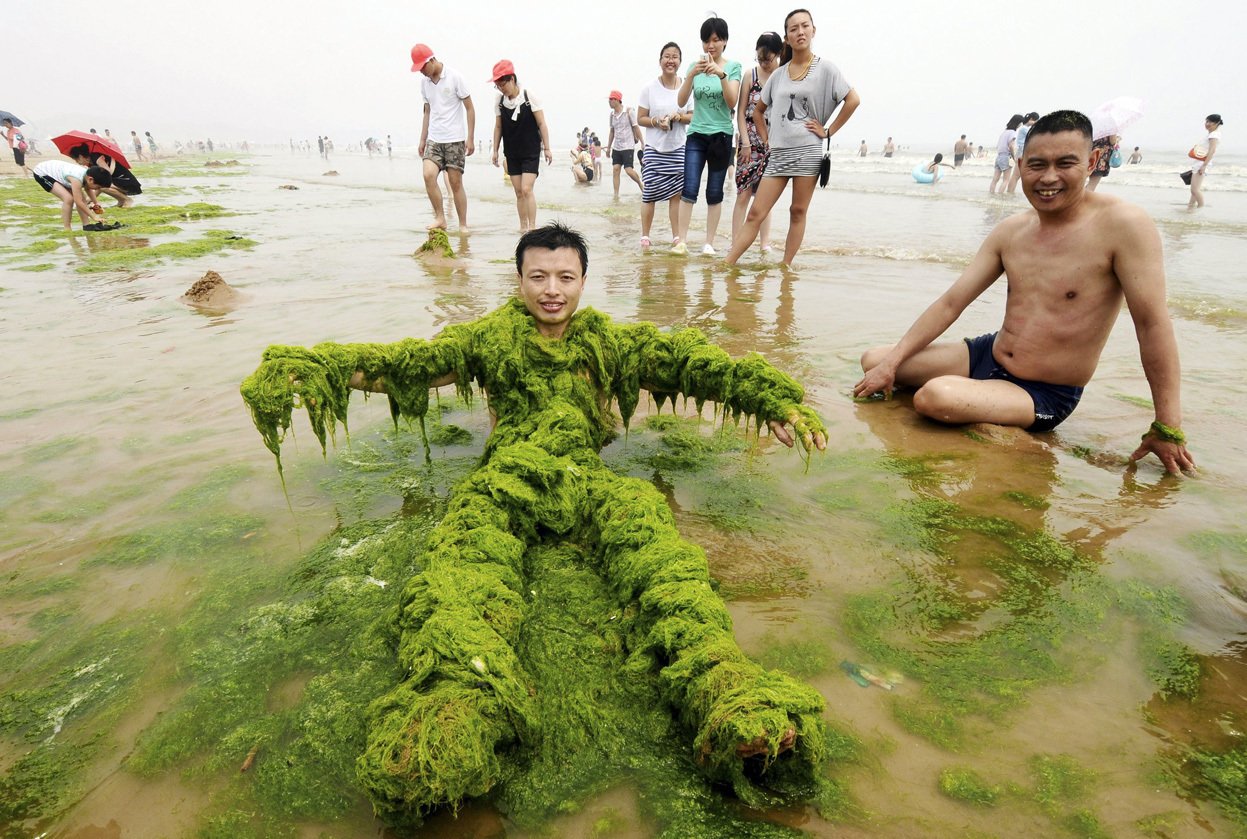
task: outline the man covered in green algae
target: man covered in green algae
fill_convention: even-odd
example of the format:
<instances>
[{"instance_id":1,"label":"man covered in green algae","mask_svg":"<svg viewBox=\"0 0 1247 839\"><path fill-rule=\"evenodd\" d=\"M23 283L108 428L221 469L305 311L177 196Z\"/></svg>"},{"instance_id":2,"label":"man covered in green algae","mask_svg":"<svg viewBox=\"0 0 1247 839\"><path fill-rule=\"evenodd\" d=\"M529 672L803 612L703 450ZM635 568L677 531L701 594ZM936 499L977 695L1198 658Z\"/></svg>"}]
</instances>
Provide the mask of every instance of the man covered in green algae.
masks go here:
<instances>
[{"instance_id":1,"label":"man covered in green algae","mask_svg":"<svg viewBox=\"0 0 1247 839\"><path fill-rule=\"evenodd\" d=\"M504 775L502 756L540 741L544 727L560 723L542 718L535 682L515 649L532 596L525 553L534 546L560 540L574 544L593 562L621 609L628 672L656 680L658 692L693 736L693 758L713 780L728 782L746 802L776 801L773 795L807 798L817 793L825 752L822 697L810 687L749 661L735 643L726 607L712 589L702 549L680 539L664 497L647 482L615 475L598 455L615 431L609 403L616 400L626 425L644 387L661 402L678 395L720 403L727 415L752 417L788 446L825 449L825 428L803 401L802 387L755 354L734 362L693 328L662 334L651 324L619 325L592 309L576 312L589 265L583 237L554 224L525 233L517 246L518 298L476 321L449 327L433 340L408 339L391 344L322 344L310 349L274 345L241 389L258 429L276 456L295 405L302 404L322 445L337 421L345 424L350 388L387 393L394 416L424 420L431 388L453 383L467 399L473 380L485 395L495 423L480 465L452 492L447 515L430 535L424 569L407 584L397 618L397 654L408 676L370 708L368 744L356 767L378 810L392 819L418 818L438 806L487 793Z\"/></svg>"}]
</instances>

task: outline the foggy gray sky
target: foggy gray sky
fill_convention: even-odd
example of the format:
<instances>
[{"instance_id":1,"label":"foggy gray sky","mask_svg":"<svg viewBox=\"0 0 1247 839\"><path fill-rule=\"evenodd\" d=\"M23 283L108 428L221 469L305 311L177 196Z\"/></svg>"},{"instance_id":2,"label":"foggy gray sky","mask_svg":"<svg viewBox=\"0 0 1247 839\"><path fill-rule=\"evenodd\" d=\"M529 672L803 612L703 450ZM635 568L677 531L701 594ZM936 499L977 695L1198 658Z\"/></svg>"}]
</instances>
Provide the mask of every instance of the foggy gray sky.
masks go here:
<instances>
[{"instance_id":1,"label":"foggy gray sky","mask_svg":"<svg viewBox=\"0 0 1247 839\"><path fill-rule=\"evenodd\" d=\"M634 106L638 91L658 73L657 54L665 40L677 41L689 60L701 51L697 32L711 5L649 1L613 3L471 1L461 3L221 0L210 3L39 1L6 4L0 106L31 122L38 138L72 128L110 128L115 136L151 130L159 142L205 136L266 142L332 136L338 146L389 133L400 146L416 142L420 125L419 75L410 72L409 48L421 40L467 78L478 111L477 139L492 136L490 68L499 57L514 60L521 83L544 101L555 147L564 148L584 124L606 137L607 92L617 87ZM1142 2L920 3L919 1L809 4L817 29L814 51L838 65L863 98L863 105L835 141L847 148L865 138L876 149L887 135L923 150L948 145L962 132L985 145L993 144L1011 113L1071 107L1087 110L1119 94L1147 99L1148 115L1126 134L1125 145L1178 149L1200 138L1205 114L1219 111L1227 122L1226 151L1247 116L1243 32L1247 30L1247 5L1227 0L1204 0L1183 12L1177 4ZM735 2L712 6L731 28L728 57L752 67L754 42L761 31L781 29L788 5ZM92 40L89 28L108 34Z\"/></svg>"}]
</instances>

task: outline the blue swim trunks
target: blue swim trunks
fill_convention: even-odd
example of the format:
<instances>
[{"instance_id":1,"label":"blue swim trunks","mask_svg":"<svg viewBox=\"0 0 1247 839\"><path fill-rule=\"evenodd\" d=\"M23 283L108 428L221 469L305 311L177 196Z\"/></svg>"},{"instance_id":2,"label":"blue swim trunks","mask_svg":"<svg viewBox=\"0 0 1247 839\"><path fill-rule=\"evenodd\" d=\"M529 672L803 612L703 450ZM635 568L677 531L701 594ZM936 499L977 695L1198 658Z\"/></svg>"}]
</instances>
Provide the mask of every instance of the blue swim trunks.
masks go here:
<instances>
[{"instance_id":1,"label":"blue swim trunks","mask_svg":"<svg viewBox=\"0 0 1247 839\"><path fill-rule=\"evenodd\" d=\"M1025 430L1038 432L1052 430L1072 413L1080 400L1084 388L1071 386L1050 384L1022 379L1014 376L1002 367L993 357L993 346L997 333L990 333L974 338L964 338L970 353L969 377L978 380L1003 380L1014 384L1026 391L1031 396L1034 406L1035 422Z\"/></svg>"}]
</instances>

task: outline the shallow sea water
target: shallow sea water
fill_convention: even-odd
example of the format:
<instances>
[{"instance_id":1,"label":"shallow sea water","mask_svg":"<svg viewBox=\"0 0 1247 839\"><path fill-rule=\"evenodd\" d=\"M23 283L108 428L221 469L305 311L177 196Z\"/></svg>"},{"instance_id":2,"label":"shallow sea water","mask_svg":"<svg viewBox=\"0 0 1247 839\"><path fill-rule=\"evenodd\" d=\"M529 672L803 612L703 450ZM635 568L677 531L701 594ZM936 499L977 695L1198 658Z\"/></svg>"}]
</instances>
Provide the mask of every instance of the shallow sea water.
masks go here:
<instances>
[{"instance_id":1,"label":"shallow sea water","mask_svg":"<svg viewBox=\"0 0 1247 839\"><path fill-rule=\"evenodd\" d=\"M1187 213L1183 187L1163 165L1117 170L1100 188L1147 207L1164 238L1170 301L1182 354L1184 424L1201 471L1192 479L1165 478L1154 460L1129 469L1124 462L1152 417L1130 320L1123 313L1080 408L1055 434L939 427L915 417L906 400L856 403L849 396L863 348L892 340L958 273L991 226L1025 201L987 196L988 165L976 160L936 188L916 186L907 174L918 158L835 160L832 189L818 192L796 272L747 258L737 276L708 260L637 252L636 187L575 187L560 166L537 180L540 221L558 218L584 231L591 249L585 302L621 320L697 326L735 356L755 349L800 380L832 431L829 451L810 465L763 436L710 475L654 470L686 537L705 547L746 651L763 659L792 648L813 649L806 677L827 699L829 716L863 741L865 759L833 770L858 802L854 818L831 823L811 811L759 815L814 836L1106 835L1231 835L1244 829L1209 799L1172 779L1184 749L1243 750L1247 718L1247 455L1242 440L1247 365L1247 191L1242 167L1229 157L1202 213ZM0 269L0 347L10 361L0 384L0 769L11 781L32 770L28 757L67 742L93 744L36 816L11 820L0 836L179 836L202 832L216 792L236 780L238 766L181 767L140 776L123 765L144 733L193 689L195 651L178 639L207 612L228 628L278 596L284 575L336 527L402 512L403 492L370 489L346 460L384 442L389 419L383 402L354 403L349 450L341 436L325 461L301 416L285 453L287 497L236 390L267 344L398 340L486 313L506 298L515 282L513 193L480 156L469 159L470 238L450 237L460 256L451 263L412 258L430 214L414 160L339 155L330 162L280 153L248 157L245 174L155 178L149 185L183 190L167 200L218 202L240 215L182 225L187 232L224 228L259 242L255 248L129 271L78 274L79 251L145 243L84 236L24 262L6 251ZM954 743L921 731L904 712L929 702L941 661L1042 613L1054 644L1037 637L1031 651L1051 652L1052 669L1027 675L1008 661L1013 645L958 676L967 732ZM635 792L625 786L591 798L578 813L551 820L549 835L594 835L606 813L619 815L620 826L595 835L652 836ZM1163 697L1149 671L1148 645L1158 636L1195 654L1200 676L1197 698ZM530 836L482 802L432 818L416 836ZM1023 559L1019 533L1079 552L1078 567L1036 569L1025 605L1005 596ZM961 618L868 631L851 621L873 603L926 621L923 600L938 588L968 607ZM209 268L248 296L232 313L193 312L176 298ZM277 818L288 836L377 836L383 830L360 801L332 825ZM1003 790L995 807L974 806L940 793L939 778L949 768L969 768ZM1000 324L1004 284L969 308L952 334L976 336ZM898 670L906 677L892 692L856 686L837 666L842 659ZM1123 592L1163 592L1176 617L1154 626L1120 608ZM1036 769L1055 757L1079 768L1080 783L1053 794ZM478 453L486 422L481 406L452 414L477 440L458 456ZM881 659L887 648L925 655L927 680ZM298 700L302 681L272 685L263 706L275 710ZM0 246L25 247L31 239L6 223ZM117 635L113 657L91 658L101 634ZM618 462L644 429L607 449ZM752 496L721 491L736 480L753 482ZM35 261L54 265L36 274L14 269ZM985 532L993 516L1011 535ZM943 509L935 524L914 511Z\"/></svg>"}]
</instances>

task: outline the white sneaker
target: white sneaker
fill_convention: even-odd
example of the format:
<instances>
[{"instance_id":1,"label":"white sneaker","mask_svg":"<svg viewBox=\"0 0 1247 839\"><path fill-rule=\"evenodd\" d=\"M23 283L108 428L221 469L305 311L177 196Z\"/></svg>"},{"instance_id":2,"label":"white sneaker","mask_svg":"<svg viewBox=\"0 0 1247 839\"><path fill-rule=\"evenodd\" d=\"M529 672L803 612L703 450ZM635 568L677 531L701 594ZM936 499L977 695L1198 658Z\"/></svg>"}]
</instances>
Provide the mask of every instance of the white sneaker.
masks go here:
<instances>
[{"instance_id":1,"label":"white sneaker","mask_svg":"<svg viewBox=\"0 0 1247 839\"><path fill-rule=\"evenodd\" d=\"M716 255L716 251L712 245L707 242L703 247L701 251L701 255L706 256L710 256L712 257Z\"/></svg>"}]
</instances>

